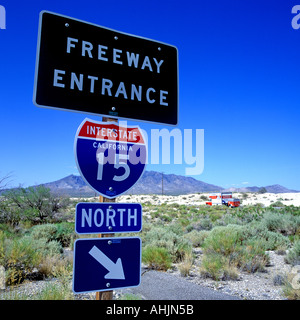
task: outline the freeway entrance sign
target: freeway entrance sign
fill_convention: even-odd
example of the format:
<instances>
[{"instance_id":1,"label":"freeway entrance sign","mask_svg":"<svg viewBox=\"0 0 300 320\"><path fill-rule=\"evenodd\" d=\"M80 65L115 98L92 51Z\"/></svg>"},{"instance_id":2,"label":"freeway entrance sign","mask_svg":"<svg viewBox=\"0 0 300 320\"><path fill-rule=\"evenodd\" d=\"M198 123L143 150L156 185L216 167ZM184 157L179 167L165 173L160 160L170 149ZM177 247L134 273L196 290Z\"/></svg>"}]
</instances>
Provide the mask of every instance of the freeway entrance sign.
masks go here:
<instances>
[{"instance_id":1,"label":"freeway entrance sign","mask_svg":"<svg viewBox=\"0 0 300 320\"><path fill-rule=\"evenodd\" d=\"M173 125L177 125L178 121L178 53L176 47L168 44L124 33L65 16L42 10L40 14L36 67L33 101L36 106L106 116Z\"/></svg>"},{"instance_id":2,"label":"freeway entrance sign","mask_svg":"<svg viewBox=\"0 0 300 320\"><path fill-rule=\"evenodd\" d=\"M137 237L128 237L124 238L108 238L86 239L79 239L75 241L74 246L73 284L73 289L74 293L78 293L96 291L109 291L115 289L134 287L140 285L141 271L141 239Z\"/></svg>"},{"instance_id":3,"label":"freeway entrance sign","mask_svg":"<svg viewBox=\"0 0 300 320\"><path fill-rule=\"evenodd\" d=\"M105 197L112 199L122 194L132 187L141 177L145 168L147 156L147 150L145 141L141 129L137 126L125 126L119 125L113 122L100 122L92 120L86 118L81 124L78 129L75 137L74 148L76 164L81 175L87 184L93 189Z\"/></svg>"},{"instance_id":4,"label":"freeway entrance sign","mask_svg":"<svg viewBox=\"0 0 300 320\"><path fill-rule=\"evenodd\" d=\"M83 202L76 205L75 231L79 234L91 234L98 233L105 234L110 233L133 232L139 232L142 228L142 206L138 203L87 203Z\"/></svg>"}]
</instances>

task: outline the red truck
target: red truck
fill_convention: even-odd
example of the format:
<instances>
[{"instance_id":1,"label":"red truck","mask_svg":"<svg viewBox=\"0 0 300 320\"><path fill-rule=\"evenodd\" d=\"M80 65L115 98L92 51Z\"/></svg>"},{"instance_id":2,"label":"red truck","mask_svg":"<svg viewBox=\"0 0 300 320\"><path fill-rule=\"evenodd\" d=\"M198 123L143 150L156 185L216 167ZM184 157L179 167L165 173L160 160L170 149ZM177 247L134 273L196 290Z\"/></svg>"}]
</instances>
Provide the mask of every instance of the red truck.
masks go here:
<instances>
[{"instance_id":1,"label":"red truck","mask_svg":"<svg viewBox=\"0 0 300 320\"><path fill-rule=\"evenodd\" d=\"M240 205L240 200L232 197L232 192L225 192L221 193L215 193L209 196L209 199L210 197L211 201L206 202L206 205L211 205L209 206L216 205L225 205L229 207L239 207Z\"/></svg>"}]
</instances>

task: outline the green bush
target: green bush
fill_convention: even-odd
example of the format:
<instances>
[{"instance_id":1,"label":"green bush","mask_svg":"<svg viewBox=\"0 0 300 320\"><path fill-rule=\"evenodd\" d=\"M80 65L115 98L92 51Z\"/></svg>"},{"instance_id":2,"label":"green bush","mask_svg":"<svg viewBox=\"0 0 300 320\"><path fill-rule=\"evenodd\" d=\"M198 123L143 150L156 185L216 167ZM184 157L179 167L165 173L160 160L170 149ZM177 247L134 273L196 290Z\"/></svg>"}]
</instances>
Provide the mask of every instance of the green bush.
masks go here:
<instances>
[{"instance_id":1,"label":"green bush","mask_svg":"<svg viewBox=\"0 0 300 320\"><path fill-rule=\"evenodd\" d=\"M219 226L225 226L231 224L240 225L242 224L242 220L238 217L231 214L227 214L223 215L222 219L218 220L216 224L214 225Z\"/></svg>"},{"instance_id":2,"label":"green bush","mask_svg":"<svg viewBox=\"0 0 300 320\"><path fill-rule=\"evenodd\" d=\"M44 224L42 225L38 225L33 227L32 230L31 235L35 240L40 239L45 239L48 241L54 240L56 237L57 227L53 224Z\"/></svg>"},{"instance_id":3,"label":"green bush","mask_svg":"<svg viewBox=\"0 0 300 320\"><path fill-rule=\"evenodd\" d=\"M288 263L294 265L299 265L300 263L300 240L299 240L295 242L293 248L290 250L285 258L286 263Z\"/></svg>"},{"instance_id":4,"label":"green bush","mask_svg":"<svg viewBox=\"0 0 300 320\"><path fill-rule=\"evenodd\" d=\"M23 281L28 273L36 266L40 263L42 257L40 252L34 247L34 243L32 238L28 237L22 237L24 238L11 240L11 239L6 240L2 241L1 248L1 263L6 270L6 284L11 285L17 284Z\"/></svg>"},{"instance_id":5,"label":"green bush","mask_svg":"<svg viewBox=\"0 0 300 320\"><path fill-rule=\"evenodd\" d=\"M168 252L166 248L161 247L157 247L150 245L151 246L146 246L142 251L142 261L147 264L149 268L157 270L163 270L165 271L171 267L172 262L172 258L169 252Z\"/></svg>"},{"instance_id":6,"label":"green bush","mask_svg":"<svg viewBox=\"0 0 300 320\"><path fill-rule=\"evenodd\" d=\"M75 235L74 232L74 224L65 222L63 222L59 224L48 224L38 225L33 227L32 230L31 234L34 239L45 239L48 241L56 241L60 243L63 247L66 247L70 245L71 241Z\"/></svg>"},{"instance_id":7,"label":"green bush","mask_svg":"<svg viewBox=\"0 0 300 320\"><path fill-rule=\"evenodd\" d=\"M216 268L217 271L214 272L215 276L220 273L224 272L226 268L234 266L246 271L251 272L261 271L268 262L268 257L265 253L265 249L261 244L261 240L256 240L251 237L251 232L246 232L248 231L246 227L235 225L229 225L225 227L215 227L210 233L204 242L204 255L206 263L203 264L203 268ZM226 261L223 265L222 270L219 270L220 263ZM212 275L212 271L206 270Z\"/></svg>"},{"instance_id":8,"label":"green bush","mask_svg":"<svg viewBox=\"0 0 300 320\"><path fill-rule=\"evenodd\" d=\"M213 252L224 255L224 256L228 256L232 253L240 248L242 239L242 227L234 225L229 225L225 227L223 226L218 226L211 230L209 236L205 239L204 246L206 252Z\"/></svg>"},{"instance_id":9,"label":"green bush","mask_svg":"<svg viewBox=\"0 0 300 320\"><path fill-rule=\"evenodd\" d=\"M175 234L176 230L180 230L181 229L176 227L172 226L170 227L154 227L149 230L145 235L143 239L145 246L150 246L154 247L165 248L171 255L173 262L178 262L182 260L187 252L191 253L192 247L190 242L181 235Z\"/></svg>"},{"instance_id":10,"label":"green bush","mask_svg":"<svg viewBox=\"0 0 300 320\"><path fill-rule=\"evenodd\" d=\"M210 277L215 280L217 280L217 281L221 279L224 272L224 268L227 263L228 265L228 259L225 257L221 255L216 253L211 253L213 254L205 255L203 258L201 267L200 271L202 275L206 277Z\"/></svg>"},{"instance_id":11,"label":"green bush","mask_svg":"<svg viewBox=\"0 0 300 320\"><path fill-rule=\"evenodd\" d=\"M264 221L258 222L260 221L253 221L246 225L241 226L242 238L244 244L247 244L247 241L255 240L259 240L261 245L266 250L275 250L279 248L289 248L290 242L288 238L277 232L269 231Z\"/></svg>"},{"instance_id":12,"label":"green bush","mask_svg":"<svg viewBox=\"0 0 300 320\"><path fill-rule=\"evenodd\" d=\"M61 222L63 223L56 224L57 229L56 234L55 240L59 242L60 242L63 247L68 247L75 236L74 227L74 223L65 222Z\"/></svg>"},{"instance_id":13,"label":"green bush","mask_svg":"<svg viewBox=\"0 0 300 320\"><path fill-rule=\"evenodd\" d=\"M46 239L42 238L34 241L33 247L44 257L49 256L49 257L58 255L62 253L63 253L63 249L61 243L55 240L47 241Z\"/></svg>"},{"instance_id":14,"label":"green bush","mask_svg":"<svg viewBox=\"0 0 300 320\"><path fill-rule=\"evenodd\" d=\"M271 204L270 203L270 207L284 207L285 206L281 201L277 201Z\"/></svg>"},{"instance_id":15,"label":"green bush","mask_svg":"<svg viewBox=\"0 0 300 320\"><path fill-rule=\"evenodd\" d=\"M26 277L26 276L32 272L33 268L39 268L40 264L44 257L56 256L62 253L63 249L60 243L54 240L49 241L45 238L37 239L30 235L26 235L20 238L9 239L4 236L4 232L0 231L0 265L3 265L6 271L6 281L8 285L13 285L21 283Z\"/></svg>"},{"instance_id":16,"label":"green bush","mask_svg":"<svg viewBox=\"0 0 300 320\"><path fill-rule=\"evenodd\" d=\"M200 220L196 223L192 225L194 229L199 231L202 230L211 230L213 226L212 223L211 219L207 217L203 217L205 218L198 219Z\"/></svg>"},{"instance_id":17,"label":"green bush","mask_svg":"<svg viewBox=\"0 0 300 320\"><path fill-rule=\"evenodd\" d=\"M29 221L34 224L44 222L49 222L53 221L55 215L62 209L66 208L69 203L69 199L57 197L52 195L49 188L47 188L41 185L35 187L11 189L3 193L3 198L0 204L0 223L8 223L12 225L16 225L22 221Z\"/></svg>"},{"instance_id":18,"label":"green bush","mask_svg":"<svg viewBox=\"0 0 300 320\"><path fill-rule=\"evenodd\" d=\"M288 249L287 248L289 247L290 243L289 239L282 235L282 234L266 230L253 237L253 240L256 240L260 242L261 247L265 250Z\"/></svg>"},{"instance_id":19,"label":"green bush","mask_svg":"<svg viewBox=\"0 0 300 320\"><path fill-rule=\"evenodd\" d=\"M263 246L261 246L261 241L259 240L249 240L247 246L243 247L238 254L233 260L237 266L241 269L250 273L253 273L259 271L263 271L265 266L269 263L269 257L265 252L265 250Z\"/></svg>"},{"instance_id":20,"label":"green bush","mask_svg":"<svg viewBox=\"0 0 300 320\"><path fill-rule=\"evenodd\" d=\"M34 241L31 237L25 236L19 239L9 240L6 243L5 253L6 265L22 265L25 269L32 268L39 263L41 257L40 252L36 249L35 245L36 241Z\"/></svg>"},{"instance_id":21,"label":"green bush","mask_svg":"<svg viewBox=\"0 0 300 320\"><path fill-rule=\"evenodd\" d=\"M209 231L205 230L198 231L196 230L192 230L192 231L184 235L184 237L190 241L193 247L201 247L203 244L205 240L208 236L209 235Z\"/></svg>"},{"instance_id":22,"label":"green bush","mask_svg":"<svg viewBox=\"0 0 300 320\"><path fill-rule=\"evenodd\" d=\"M298 216L293 216L292 214L288 213L270 212L266 212L263 216L261 223L266 226L266 228L270 231L278 232L283 234L286 235L293 235L296 233L297 229L300 225L300 217Z\"/></svg>"}]
</instances>

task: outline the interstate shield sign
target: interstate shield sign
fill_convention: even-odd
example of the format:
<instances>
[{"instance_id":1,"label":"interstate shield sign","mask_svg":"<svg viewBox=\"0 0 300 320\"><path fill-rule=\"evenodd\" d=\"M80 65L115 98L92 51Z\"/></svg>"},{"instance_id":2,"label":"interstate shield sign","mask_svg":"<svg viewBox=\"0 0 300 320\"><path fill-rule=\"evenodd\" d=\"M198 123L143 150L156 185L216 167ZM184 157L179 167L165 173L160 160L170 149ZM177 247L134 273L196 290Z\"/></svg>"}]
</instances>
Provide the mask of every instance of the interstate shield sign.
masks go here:
<instances>
[{"instance_id":1,"label":"interstate shield sign","mask_svg":"<svg viewBox=\"0 0 300 320\"><path fill-rule=\"evenodd\" d=\"M125 121L119 123L111 122L100 122L86 118L80 125L75 136L74 147L75 158L78 170L84 180L94 191L98 192L105 197L112 199L122 194L134 186L141 177L145 169L147 154L147 148L143 134L141 130L138 126L127 126Z\"/></svg>"}]
</instances>

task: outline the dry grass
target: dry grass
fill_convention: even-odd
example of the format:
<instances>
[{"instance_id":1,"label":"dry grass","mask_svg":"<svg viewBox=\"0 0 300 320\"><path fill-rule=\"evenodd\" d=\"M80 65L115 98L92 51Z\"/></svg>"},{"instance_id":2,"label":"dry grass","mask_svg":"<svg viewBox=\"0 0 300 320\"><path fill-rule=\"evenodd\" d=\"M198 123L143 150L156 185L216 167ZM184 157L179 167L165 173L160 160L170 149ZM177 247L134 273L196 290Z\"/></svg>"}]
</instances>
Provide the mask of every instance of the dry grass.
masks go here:
<instances>
[{"instance_id":1,"label":"dry grass","mask_svg":"<svg viewBox=\"0 0 300 320\"><path fill-rule=\"evenodd\" d=\"M185 254L183 261L179 264L178 268L180 272L181 275L185 277L188 276L189 276L191 269L193 265L193 260L194 262L193 256L191 252L187 252L189 253Z\"/></svg>"},{"instance_id":2,"label":"dry grass","mask_svg":"<svg viewBox=\"0 0 300 320\"><path fill-rule=\"evenodd\" d=\"M66 257L62 257L58 255L54 256L48 256L43 259L39 267L39 271L46 277L54 276L55 277L67 277L71 274L72 270L72 263L71 259Z\"/></svg>"}]
</instances>

